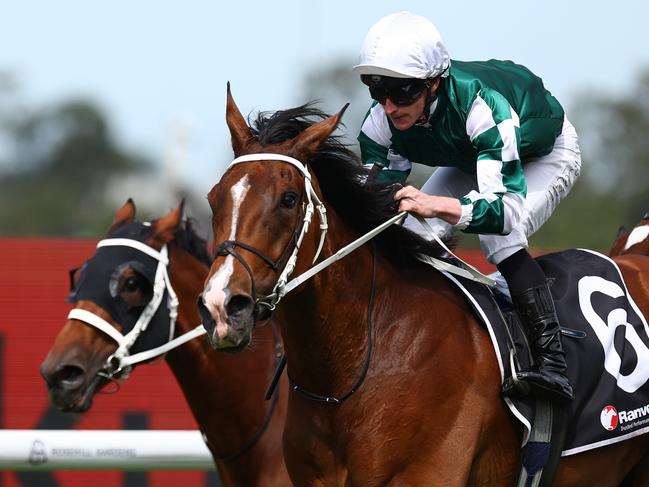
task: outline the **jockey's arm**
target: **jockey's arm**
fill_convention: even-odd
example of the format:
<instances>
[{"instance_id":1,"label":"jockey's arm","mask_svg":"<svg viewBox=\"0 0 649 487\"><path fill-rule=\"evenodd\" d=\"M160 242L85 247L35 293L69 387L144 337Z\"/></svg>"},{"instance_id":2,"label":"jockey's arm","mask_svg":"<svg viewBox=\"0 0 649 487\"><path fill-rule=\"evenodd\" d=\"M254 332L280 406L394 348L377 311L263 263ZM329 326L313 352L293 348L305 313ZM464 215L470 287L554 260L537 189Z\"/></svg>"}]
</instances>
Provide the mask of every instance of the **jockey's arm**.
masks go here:
<instances>
[{"instance_id":1,"label":"jockey's arm","mask_svg":"<svg viewBox=\"0 0 649 487\"><path fill-rule=\"evenodd\" d=\"M426 194L412 187L406 187L395 194L395 199L399 201L399 210L412 212L427 218L438 217L468 233L489 234L508 234L519 222L523 209L526 192L525 178L519 157L520 140L518 115L503 96L493 90L482 89L472 104L467 117L466 128L467 136L477 150L476 171L477 189L459 198L451 198Z\"/></svg>"},{"instance_id":2,"label":"jockey's arm","mask_svg":"<svg viewBox=\"0 0 649 487\"><path fill-rule=\"evenodd\" d=\"M527 187L519 155L520 141L518 115L503 96L494 90L482 88L471 105L467 118L466 127L467 135L477 151L476 171L477 191L472 191L459 199L461 214L457 227L468 233L489 234L508 234L519 223L523 210Z\"/></svg>"},{"instance_id":3,"label":"jockey's arm","mask_svg":"<svg viewBox=\"0 0 649 487\"><path fill-rule=\"evenodd\" d=\"M399 201L399 211L407 211L426 218L439 218L453 225L458 225L462 216L462 207L459 199L450 197L429 195L411 186L406 186L395 193L394 199Z\"/></svg>"}]
</instances>

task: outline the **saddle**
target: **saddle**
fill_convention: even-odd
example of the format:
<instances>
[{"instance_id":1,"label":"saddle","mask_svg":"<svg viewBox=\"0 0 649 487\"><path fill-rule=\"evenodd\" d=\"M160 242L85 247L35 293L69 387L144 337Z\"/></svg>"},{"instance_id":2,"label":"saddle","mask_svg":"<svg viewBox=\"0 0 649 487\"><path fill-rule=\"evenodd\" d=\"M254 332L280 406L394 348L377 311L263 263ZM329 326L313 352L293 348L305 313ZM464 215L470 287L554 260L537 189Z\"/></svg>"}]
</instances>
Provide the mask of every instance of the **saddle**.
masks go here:
<instances>
[{"instance_id":1,"label":"saddle","mask_svg":"<svg viewBox=\"0 0 649 487\"><path fill-rule=\"evenodd\" d=\"M475 315L489 333L501 372L505 401L512 414L522 425L524 454L532 470L547 461L558 461L559 456L568 456L604 446L649 432L649 328L646 320L628 292L617 265L606 256L588 250L574 249L542 256L537 259L549 280L562 330L562 340L568 368L568 376L575 393L575 400L562 408L538 401L517 384L514 371L527 369L532 360L523 326L512 305L504 280L499 274L491 275L498 282L495 290L458 276L444 274L460 288ZM563 445L552 454L549 446ZM533 482L518 485L540 485Z\"/></svg>"}]
</instances>

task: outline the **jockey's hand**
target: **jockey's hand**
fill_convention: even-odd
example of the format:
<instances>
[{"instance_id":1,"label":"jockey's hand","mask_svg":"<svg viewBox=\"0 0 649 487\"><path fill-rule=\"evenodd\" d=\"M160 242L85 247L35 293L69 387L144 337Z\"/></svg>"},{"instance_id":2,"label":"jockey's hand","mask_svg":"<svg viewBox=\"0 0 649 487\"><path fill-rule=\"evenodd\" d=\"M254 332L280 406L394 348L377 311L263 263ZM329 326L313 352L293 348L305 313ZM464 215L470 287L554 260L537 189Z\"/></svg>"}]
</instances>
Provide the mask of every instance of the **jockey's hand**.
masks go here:
<instances>
[{"instance_id":1,"label":"jockey's hand","mask_svg":"<svg viewBox=\"0 0 649 487\"><path fill-rule=\"evenodd\" d=\"M440 218L451 224L455 225L459 222L461 215L461 205L459 200L454 198L430 195L426 194L411 186L406 186L395 193L394 199L399 202L399 211L405 211L413 213L426 218L431 218L435 217Z\"/></svg>"}]
</instances>

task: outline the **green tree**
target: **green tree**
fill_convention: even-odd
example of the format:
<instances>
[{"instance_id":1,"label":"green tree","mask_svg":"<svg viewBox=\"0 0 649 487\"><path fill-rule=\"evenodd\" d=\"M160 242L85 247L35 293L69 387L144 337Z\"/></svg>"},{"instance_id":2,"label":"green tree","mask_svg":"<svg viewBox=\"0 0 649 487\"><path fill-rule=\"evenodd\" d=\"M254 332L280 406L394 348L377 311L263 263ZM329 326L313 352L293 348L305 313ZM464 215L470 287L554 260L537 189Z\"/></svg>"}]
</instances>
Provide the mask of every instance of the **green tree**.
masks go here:
<instances>
[{"instance_id":1,"label":"green tree","mask_svg":"<svg viewBox=\"0 0 649 487\"><path fill-rule=\"evenodd\" d=\"M307 72L304 79L304 94L302 98L305 101L319 101L321 109L330 114L337 113L346 103L350 104L343 118L344 127L340 132L345 138L346 142L352 145L357 145L356 138L362 122L370 106L371 100L365 86L361 83L357 74L353 73L351 68L355 63L353 59L341 58L324 65L320 65L314 70Z\"/></svg>"},{"instance_id":2,"label":"green tree","mask_svg":"<svg viewBox=\"0 0 649 487\"><path fill-rule=\"evenodd\" d=\"M589 94L578 97L570 113L579 134L583 158L581 175L572 192L546 225L534 236L533 241L536 245L556 248L568 246L578 246L607 251L612 243L621 225L633 227L649 209L649 199L646 192L649 187L649 92L649 69L639 76L636 83L622 94Z\"/></svg>"},{"instance_id":3,"label":"green tree","mask_svg":"<svg viewBox=\"0 0 649 487\"><path fill-rule=\"evenodd\" d=\"M97 235L104 231L113 216L113 208L106 208L105 188L112 177L150 170L150 164L142 157L129 153L117 146L112 136L105 116L93 102L86 100L70 100L47 109L23 113L21 117L6 118L0 124L5 149L0 184L0 233L8 235Z\"/></svg>"}]
</instances>

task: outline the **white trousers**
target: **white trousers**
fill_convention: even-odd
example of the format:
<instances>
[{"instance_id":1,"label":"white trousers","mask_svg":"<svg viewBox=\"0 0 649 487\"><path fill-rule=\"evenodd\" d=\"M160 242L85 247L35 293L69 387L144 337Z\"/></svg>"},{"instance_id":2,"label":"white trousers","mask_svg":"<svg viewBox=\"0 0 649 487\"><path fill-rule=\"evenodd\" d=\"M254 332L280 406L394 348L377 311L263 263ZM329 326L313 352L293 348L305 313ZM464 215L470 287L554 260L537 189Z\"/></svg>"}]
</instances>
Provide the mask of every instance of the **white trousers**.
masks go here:
<instances>
[{"instance_id":1,"label":"white trousers","mask_svg":"<svg viewBox=\"0 0 649 487\"><path fill-rule=\"evenodd\" d=\"M482 249L489 262L498 264L519 250L528 247L528 238L546 222L559 203L569 192L580 173L581 157L577 133L566 117L563 124L562 133L557 137L552 152L544 156L523 160L522 164L527 184L527 194L523 213L519 224L507 235L480 234L479 238ZM440 167L434 172L420 190L426 194L442 196L461 197L473 190L478 191L476 176L468 174L452 167ZM427 220L438 236L443 236L452 230L452 225L438 218L432 218ZM426 237L420 224L413 217L408 216L404 223L407 228Z\"/></svg>"}]
</instances>

